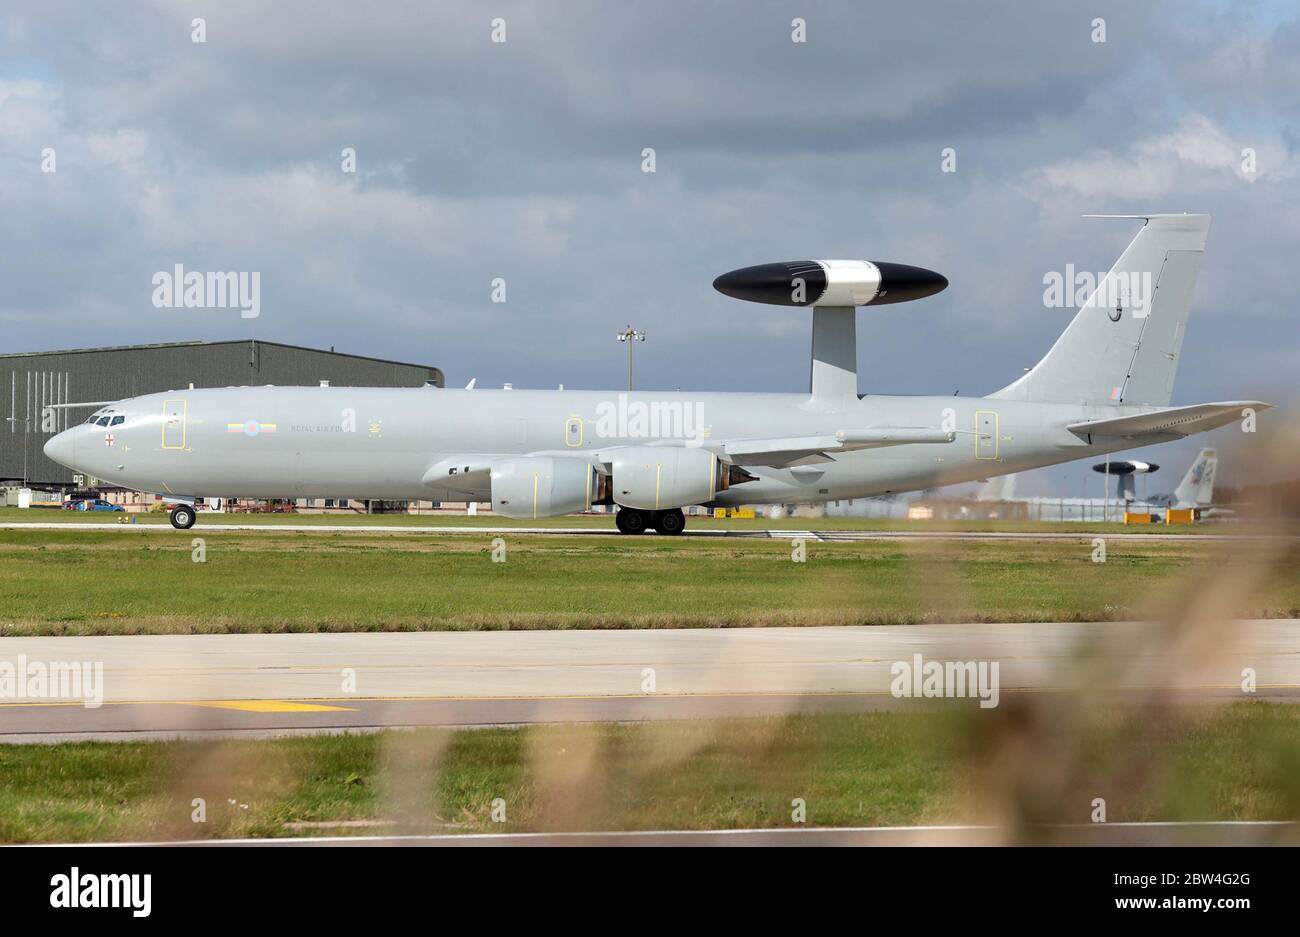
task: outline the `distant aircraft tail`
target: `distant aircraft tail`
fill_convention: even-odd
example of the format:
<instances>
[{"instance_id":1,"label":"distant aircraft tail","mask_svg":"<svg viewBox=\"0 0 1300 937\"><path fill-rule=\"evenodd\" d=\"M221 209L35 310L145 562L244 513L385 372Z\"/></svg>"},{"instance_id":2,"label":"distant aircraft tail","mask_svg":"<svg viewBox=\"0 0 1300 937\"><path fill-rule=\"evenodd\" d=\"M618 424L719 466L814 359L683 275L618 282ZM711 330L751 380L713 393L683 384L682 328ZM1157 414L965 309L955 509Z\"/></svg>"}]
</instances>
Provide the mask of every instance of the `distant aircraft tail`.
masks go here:
<instances>
[{"instance_id":1,"label":"distant aircraft tail","mask_svg":"<svg viewBox=\"0 0 1300 937\"><path fill-rule=\"evenodd\" d=\"M1216 450L1209 448L1201 450L1174 493L1175 507L1206 507L1212 503L1214 480L1218 462Z\"/></svg>"},{"instance_id":2,"label":"distant aircraft tail","mask_svg":"<svg viewBox=\"0 0 1300 937\"><path fill-rule=\"evenodd\" d=\"M1164 406L1169 404L1194 287L1211 219L1204 214L1109 215L1145 220L1140 231L1044 358L1020 379L990 396L1005 399L1083 404L1130 404Z\"/></svg>"}]
</instances>

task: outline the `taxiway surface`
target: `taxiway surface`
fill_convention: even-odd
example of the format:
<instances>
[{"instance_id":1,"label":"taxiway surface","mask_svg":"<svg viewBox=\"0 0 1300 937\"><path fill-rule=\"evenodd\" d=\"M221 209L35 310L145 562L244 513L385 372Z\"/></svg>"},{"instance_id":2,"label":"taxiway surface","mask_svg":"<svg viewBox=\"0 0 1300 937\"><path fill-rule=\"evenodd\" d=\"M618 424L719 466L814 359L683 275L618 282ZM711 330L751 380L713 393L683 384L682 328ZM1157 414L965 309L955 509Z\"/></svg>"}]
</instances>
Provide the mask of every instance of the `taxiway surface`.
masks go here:
<instances>
[{"instance_id":1,"label":"taxiway surface","mask_svg":"<svg viewBox=\"0 0 1300 937\"><path fill-rule=\"evenodd\" d=\"M928 661L996 662L999 694L1080 689L1106 697L1155 689L1206 699L1241 699L1244 671L1253 674L1256 698L1300 699L1300 619L1266 619L1216 624L1213 645L1171 637L1165 624L1140 622L935 624L892 627L824 627L595 631L539 631L40 637L9 637L0 642L0 662L82 662L102 666L102 705L88 707L76 699L12 697L0 703L0 742L83 738L166 737L224 732L338 731L424 725L471 726L528 723L777 715L795 712L848 712L929 703L891 695L896 666ZM979 705L974 693L962 702Z\"/></svg>"}]
</instances>

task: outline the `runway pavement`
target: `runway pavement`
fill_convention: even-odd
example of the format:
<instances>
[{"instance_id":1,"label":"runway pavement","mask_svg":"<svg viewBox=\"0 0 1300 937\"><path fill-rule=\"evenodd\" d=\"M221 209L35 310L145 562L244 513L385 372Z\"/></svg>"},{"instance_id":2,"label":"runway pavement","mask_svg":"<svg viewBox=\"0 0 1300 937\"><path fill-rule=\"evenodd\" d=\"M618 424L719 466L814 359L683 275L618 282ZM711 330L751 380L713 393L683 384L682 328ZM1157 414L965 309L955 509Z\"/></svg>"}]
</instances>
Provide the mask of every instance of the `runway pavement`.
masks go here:
<instances>
[{"instance_id":1,"label":"runway pavement","mask_svg":"<svg viewBox=\"0 0 1300 937\"><path fill-rule=\"evenodd\" d=\"M1160 541L1253 542L1300 539L1294 535L1253 534L1218 531L1142 533L1079 531L1045 531L1041 532L912 530L873 531L858 530L690 528L688 518L688 529L678 536L703 538L802 539L826 542L857 542L905 540L952 541L1030 541L1057 540L1080 542L1103 536L1109 541ZM189 531L176 531L167 523L53 522L0 522L0 529L81 530L128 532L143 531L191 535L226 532L290 532L324 534L411 533L492 536L515 535L588 536L621 536L613 527L612 517L609 527L541 527L452 525L432 526L389 524L342 525L273 523L253 524L210 520L201 514L199 523ZM645 536L658 536L650 531Z\"/></svg>"},{"instance_id":2,"label":"runway pavement","mask_svg":"<svg viewBox=\"0 0 1300 937\"><path fill-rule=\"evenodd\" d=\"M1258 696L1290 702L1300 699L1300 619L1216 623L1212 649L1171 639L1159 623L983 623L864 627L656 630L32 637L0 639L0 663L88 662L102 666L102 706L89 708L73 699L12 698L0 704L0 741L199 736L215 733L325 732L422 725L472 726L524 723L752 716L934 705L932 700L896 699L890 692L895 662L955 660L997 663L999 693L1049 692L1082 687L1104 699L1157 687L1197 700L1240 699L1243 668L1254 670ZM979 706L975 697L951 704Z\"/></svg>"}]
</instances>

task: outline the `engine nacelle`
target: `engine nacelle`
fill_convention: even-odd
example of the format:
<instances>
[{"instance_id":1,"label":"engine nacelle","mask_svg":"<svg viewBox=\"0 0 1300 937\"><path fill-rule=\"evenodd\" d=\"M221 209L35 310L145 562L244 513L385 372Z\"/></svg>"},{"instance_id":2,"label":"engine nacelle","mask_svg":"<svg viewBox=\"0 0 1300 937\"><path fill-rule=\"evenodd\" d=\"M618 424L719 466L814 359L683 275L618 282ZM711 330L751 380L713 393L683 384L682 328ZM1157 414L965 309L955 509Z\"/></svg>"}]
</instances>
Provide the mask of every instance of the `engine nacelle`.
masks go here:
<instances>
[{"instance_id":1,"label":"engine nacelle","mask_svg":"<svg viewBox=\"0 0 1300 937\"><path fill-rule=\"evenodd\" d=\"M530 519L568 514L587 510L599 496L599 474L590 463L574 459L542 457L521 457L495 460L490 465L492 505L494 512L513 519Z\"/></svg>"},{"instance_id":2,"label":"engine nacelle","mask_svg":"<svg viewBox=\"0 0 1300 937\"><path fill-rule=\"evenodd\" d=\"M668 446L646 446L616 450L611 457L612 496L615 502L625 507L647 510L677 508L713 501L717 491L725 489L732 483L732 467L719 462L717 456L705 449Z\"/></svg>"}]
</instances>

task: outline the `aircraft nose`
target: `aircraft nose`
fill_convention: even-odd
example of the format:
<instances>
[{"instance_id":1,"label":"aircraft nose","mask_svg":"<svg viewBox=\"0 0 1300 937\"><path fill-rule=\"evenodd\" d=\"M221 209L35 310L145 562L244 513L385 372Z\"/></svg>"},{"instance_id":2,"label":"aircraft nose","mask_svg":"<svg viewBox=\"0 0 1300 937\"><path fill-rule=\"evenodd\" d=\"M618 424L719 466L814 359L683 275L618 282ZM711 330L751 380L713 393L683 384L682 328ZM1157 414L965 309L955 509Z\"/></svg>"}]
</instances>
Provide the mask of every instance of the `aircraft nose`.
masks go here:
<instances>
[{"instance_id":1,"label":"aircraft nose","mask_svg":"<svg viewBox=\"0 0 1300 937\"><path fill-rule=\"evenodd\" d=\"M73 428L59 433L47 441L43 448L45 455L53 461L69 468L75 468L73 461L75 450L73 435L78 428Z\"/></svg>"}]
</instances>

